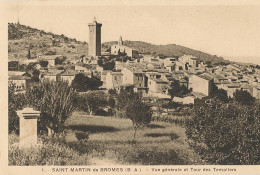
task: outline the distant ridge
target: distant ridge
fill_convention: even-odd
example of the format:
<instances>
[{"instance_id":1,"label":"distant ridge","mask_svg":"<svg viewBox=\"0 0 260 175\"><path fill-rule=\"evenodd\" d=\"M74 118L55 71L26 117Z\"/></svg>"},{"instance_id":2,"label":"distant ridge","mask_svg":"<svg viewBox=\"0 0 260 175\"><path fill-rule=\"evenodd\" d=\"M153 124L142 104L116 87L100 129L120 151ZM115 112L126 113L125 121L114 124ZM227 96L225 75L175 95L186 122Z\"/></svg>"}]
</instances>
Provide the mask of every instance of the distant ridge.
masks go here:
<instances>
[{"instance_id":1,"label":"distant ridge","mask_svg":"<svg viewBox=\"0 0 260 175\"><path fill-rule=\"evenodd\" d=\"M148 53L157 55L168 56L174 56L179 57L185 54L188 55L192 55L196 57L205 62L209 61L213 63L224 62L230 62L228 61L223 59L223 57L220 57L215 55L211 55L207 53L202 52L197 50L192 49L182 46L173 44L161 45L155 45L153 44L140 41L130 41L126 40L125 42L124 40L124 45L135 49L142 53ZM108 49L109 48L113 45L117 43L117 41L112 41L110 42L106 42L102 44L103 47Z\"/></svg>"},{"instance_id":2,"label":"distant ridge","mask_svg":"<svg viewBox=\"0 0 260 175\"><path fill-rule=\"evenodd\" d=\"M63 35L59 35L48 32L27 26L19 24L8 23L8 48L9 60L13 60L26 59L27 52L30 46L32 57L37 57L37 55L41 55L53 53L54 54L64 55L69 58L78 58L84 55L87 55L88 49L87 42L78 41L74 38L70 38ZM192 55L196 57L205 62L209 61L213 63L226 62L230 62L220 57L182 46L173 44L163 45L155 45L150 43L139 41L129 41L125 40L123 44L127 46L137 50L141 53L145 53L157 56L173 56L178 57L184 55ZM110 42L106 42L102 44L102 50L105 51L109 50L112 45L117 44L117 41L112 41Z\"/></svg>"}]
</instances>

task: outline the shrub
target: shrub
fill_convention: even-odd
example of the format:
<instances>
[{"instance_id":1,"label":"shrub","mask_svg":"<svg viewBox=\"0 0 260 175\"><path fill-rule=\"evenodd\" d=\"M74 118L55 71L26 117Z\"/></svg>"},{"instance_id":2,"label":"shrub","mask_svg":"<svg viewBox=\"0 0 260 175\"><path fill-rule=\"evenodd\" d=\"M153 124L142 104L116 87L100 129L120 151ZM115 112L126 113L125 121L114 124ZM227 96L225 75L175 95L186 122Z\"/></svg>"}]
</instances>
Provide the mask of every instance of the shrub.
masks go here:
<instances>
[{"instance_id":1,"label":"shrub","mask_svg":"<svg viewBox=\"0 0 260 175\"><path fill-rule=\"evenodd\" d=\"M227 95L227 91L226 91L223 89L218 89L214 91L211 95L211 97L215 98L223 102L228 102L229 100L229 99Z\"/></svg>"},{"instance_id":2,"label":"shrub","mask_svg":"<svg viewBox=\"0 0 260 175\"><path fill-rule=\"evenodd\" d=\"M18 133L19 131L19 118L16 112L17 110L21 110L25 106L27 102L24 94L21 93L17 94L14 93L14 86L10 86L8 89L8 123L9 129L8 127L9 132L13 132Z\"/></svg>"},{"instance_id":3,"label":"shrub","mask_svg":"<svg viewBox=\"0 0 260 175\"><path fill-rule=\"evenodd\" d=\"M71 148L68 147L64 145L62 145L58 143L46 142L40 147L36 147L28 149L19 149L19 147L14 145L10 145L9 148L9 152L8 157L9 161L9 165L25 166L44 165L87 165L89 164L88 159L86 155L84 156L80 155Z\"/></svg>"},{"instance_id":4,"label":"shrub","mask_svg":"<svg viewBox=\"0 0 260 175\"><path fill-rule=\"evenodd\" d=\"M40 67L47 67L49 62L47 61L41 60L40 62L39 60L39 64L42 66Z\"/></svg>"},{"instance_id":5,"label":"shrub","mask_svg":"<svg viewBox=\"0 0 260 175\"><path fill-rule=\"evenodd\" d=\"M240 90L236 90L234 94L234 100L239 103L243 105L251 105L253 104L255 100L253 96L252 98L252 96L248 91Z\"/></svg>"},{"instance_id":6,"label":"shrub","mask_svg":"<svg viewBox=\"0 0 260 175\"><path fill-rule=\"evenodd\" d=\"M87 141L89 137L89 133L87 132L79 131L75 133L77 139L82 142L87 142Z\"/></svg>"},{"instance_id":7,"label":"shrub","mask_svg":"<svg viewBox=\"0 0 260 175\"><path fill-rule=\"evenodd\" d=\"M59 81L57 82L45 82L41 83L37 86L32 87L27 89L26 93L26 97L28 100L28 104L33 107L37 110L41 111L41 115L39 119L40 123L44 125L48 130L48 134L50 135L64 131L64 124L66 120L72 113L76 107L76 96L77 94L75 90L69 86L66 82Z\"/></svg>"}]
</instances>

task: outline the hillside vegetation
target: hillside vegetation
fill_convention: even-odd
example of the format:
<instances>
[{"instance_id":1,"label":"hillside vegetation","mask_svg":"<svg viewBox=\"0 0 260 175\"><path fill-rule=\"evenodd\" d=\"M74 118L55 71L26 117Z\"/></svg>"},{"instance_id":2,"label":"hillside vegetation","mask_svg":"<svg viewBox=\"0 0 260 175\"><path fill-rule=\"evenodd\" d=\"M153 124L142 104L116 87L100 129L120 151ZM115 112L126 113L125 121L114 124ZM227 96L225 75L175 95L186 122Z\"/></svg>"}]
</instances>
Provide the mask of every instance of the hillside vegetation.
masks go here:
<instances>
[{"instance_id":1,"label":"hillside vegetation","mask_svg":"<svg viewBox=\"0 0 260 175\"><path fill-rule=\"evenodd\" d=\"M63 35L58 35L33 28L24 25L18 24L8 23L8 52L9 60L22 60L27 59L28 53L30 49L30 54L32 59L38 56L43 55L61 55L65 56L70 59L78 58L83 55L87 55L87 49L88 47L86 42L81 42L74 39L69 38Z\"/></svg>"},{"instance_id":2,"label":"hillside vegetation","mask_svg":"<svg viewBox=\"0 0 260 175\"><path fill-rule=\"evenodd\" d=\"M72 39L67 37L63 35L58 35L48 32L30 27L25 25L9 23L8 26L8 50L9 60L21 60L26 59L29 51L30 50L31 59L41 55L50 55L54 54L61 55L65 56L70 59L76 59L88 54L88 46L86 42L77 41L76 39ZM163 45L156 45L140 41L124 41L124 45L132 48L137 50L141 53L145 53L157 56L175 56L179 57L185 54L194 56L204 61L211 61L212 63L223 62L228 62L221 57L214 55L195 50L185 47L173 44ZM117 41L113 41L109 42L102 43L102 51L109 51L111 46L118 43Z\"/></svg>"},{"instance_id":3,"label":"hillside vegetation","mask_svg":"<svg viewBox=\"0 0 260 175\"><path fill-rule=\"evenodd\" d=\"M213 63L222 62L227 62L227 60L225 60L221 57L214 55L210 55L210 54L195 50L182 46L173 44L163 45L156 45L140 41L130 41L126 40L125 42L124 40L124 45L129 46L127 47L133 48L137 50L142 53L145 53L154 55L171 56L175 56L179 57L185 54L188 55L192 55L196 57L205 62L210 61ZM109 48L113 45L117 43L117 41L110 41L112 42L107 42L102 44L103 47L108 49Z\"/></svg>"}]
</instances>

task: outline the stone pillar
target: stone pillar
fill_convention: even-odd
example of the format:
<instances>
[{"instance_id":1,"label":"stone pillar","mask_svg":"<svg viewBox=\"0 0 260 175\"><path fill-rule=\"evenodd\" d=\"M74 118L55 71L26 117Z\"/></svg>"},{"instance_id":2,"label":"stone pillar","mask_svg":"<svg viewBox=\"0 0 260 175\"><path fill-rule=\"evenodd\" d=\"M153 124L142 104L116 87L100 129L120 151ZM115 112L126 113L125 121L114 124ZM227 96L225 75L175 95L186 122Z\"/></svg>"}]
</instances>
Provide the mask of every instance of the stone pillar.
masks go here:
<instances>
[{"instance_id":1,"label":"stone pillar","mask_svg":"<svg viewBox=\"0 0 260 175\"><path fill-rule=\"evenodd\" d=\"M22 110L17 111L17 113L20 119L20 139L19 146L20 148L29 147L37 145L37 119L40 115L40 111L36 111L32 108L27 107Z\"/></svg>"}]
</instances>

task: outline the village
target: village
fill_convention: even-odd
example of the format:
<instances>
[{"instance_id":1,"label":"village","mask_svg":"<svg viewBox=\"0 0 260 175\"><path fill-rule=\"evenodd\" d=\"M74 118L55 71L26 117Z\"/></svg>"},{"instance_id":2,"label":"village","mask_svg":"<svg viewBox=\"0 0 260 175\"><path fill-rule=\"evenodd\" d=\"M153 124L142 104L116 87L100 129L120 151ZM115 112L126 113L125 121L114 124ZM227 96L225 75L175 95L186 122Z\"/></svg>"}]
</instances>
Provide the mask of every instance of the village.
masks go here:
<instances>
[{"instance_id":1,"label":"village","mask_svg":"<svg viewBox=\"0 0 260 175\"><path fill-rule=\"evenodd\" d=\"M124 42L121 35L117 44L111 46L110 52L101 52L101 24L95 20L89 24L90 31L89 36L89 55L75 60L65 60L63 64L68 64L73 65L62 71L57 64L57 59L61 60L64 55L38 55L36 59L22 61L18 64L24 64L35 63L36 69L39 70L39 78L40 82L47 81L56 81L60 79L71 84L74 78L77 74L82 73L88 77L97 76L104 84L99 88L103 90L126 88L131 86L134 87L135 91L142 92L145 97L168 99L172 99L169 90L172 82L177 81L181 87L185 88L190 92L180 97L174 96L173 101L184 104L194 104L194 99L201 99L209 96L213 93L214 89L224 89L227 93L228 97L233 98L233 93L237 90L246 90L254 97L260 99L260 70L252 66L245 66L234 63L223 65L213 65L205 63L199 59L191 55L185 55L178 57L155 57L148 54L138 53L137 50L124 46ZM9 85L14 84L17 92L24 92L33 73L14 71L8 71L8 79ZM116 59L113 70L106 70L97 63L99 59L106 59L112 57L114 60L119 55L123 55L131 58L126 61ZM47 62L47 66L42 67L39 63L41 61Z\"/></svg>"}]
</instances>

